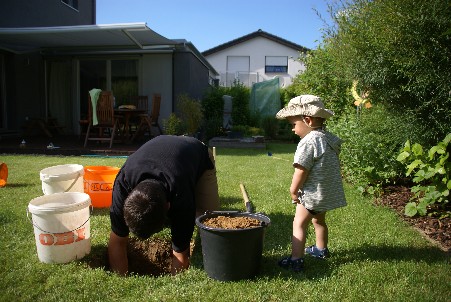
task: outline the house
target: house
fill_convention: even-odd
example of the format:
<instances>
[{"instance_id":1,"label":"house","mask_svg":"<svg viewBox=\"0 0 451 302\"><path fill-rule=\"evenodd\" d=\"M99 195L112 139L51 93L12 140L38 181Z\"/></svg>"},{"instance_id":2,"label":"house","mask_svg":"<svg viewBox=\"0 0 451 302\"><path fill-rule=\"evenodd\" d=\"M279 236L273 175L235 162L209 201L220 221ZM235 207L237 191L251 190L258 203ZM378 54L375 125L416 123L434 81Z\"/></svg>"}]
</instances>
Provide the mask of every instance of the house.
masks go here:
<instances>
[{"instance_id":1,"label":"house","mask_svg":"<svg viewBox=\"0 0 451 302\"><path fill-rule=\"evenodd\" d=\"M57 120L59 125L64 126L65 134L78 134L80 130L79 120L88 113L88 91L94 88L113 91L117 106L126 103L129 95L148 95L150 103L154 93L161 93L160 121L166 119L175 109L178 95L185 94L199 100L218 74L192 43L185 40L171 40L153 31L144 23L106 24L102 25L96 24L95 10L96 0L5 0L0 2L0 135L8 133L21 133L24 125L31 119Z\"/></svg>"},{"instance_id":2,"label":"house","mask_svg":"<svg viewBox=\"0 0 451 302\"><path fill-rule=\"evenodd\" d=\"M294 76L306 69L304 64L298 60L300 56L304 55L309 49L276 36L259 29L259 30L202 52L203 55L219 74L219 85L229 87L234 81L238 80L245 85L250 87L253 83L265 81L279 76L279 82L282 87L290 85Z\"/></svg>"}]
</instances>

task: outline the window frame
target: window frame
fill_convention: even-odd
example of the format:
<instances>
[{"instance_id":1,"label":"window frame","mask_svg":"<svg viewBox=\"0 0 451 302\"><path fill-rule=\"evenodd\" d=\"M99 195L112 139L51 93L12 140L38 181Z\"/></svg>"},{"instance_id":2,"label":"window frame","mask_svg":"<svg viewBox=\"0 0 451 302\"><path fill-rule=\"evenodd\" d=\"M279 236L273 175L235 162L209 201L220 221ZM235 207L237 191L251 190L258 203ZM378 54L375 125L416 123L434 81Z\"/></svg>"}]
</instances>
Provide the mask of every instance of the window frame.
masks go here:
<instances>
[{"instance_id":1,"label":"window frame","mask_svg":"<svg viewBox=\"0 0 451 302\"><path fill-rule=\"evenodd\" d=\"M74 10L79 11L79 1L77 0L61 0L62 3L67 6Z\"/></svg>"},{"instance_id":2,"label":"window frame","mask_svg":"<svg viewBox=\"0 0 451 302\"><path fill-rule=\"evenodd\" d=\"M282 73L287 74L288 72L288 56L265 56L265 73L272 73L270 74L278 73L278 74ZM273 64L269 65L268 59L273 59L274 61L278 61L275 59L282 59L287 62L283 65L282 64L280 65Z\"/></svg>"}]
</instances>

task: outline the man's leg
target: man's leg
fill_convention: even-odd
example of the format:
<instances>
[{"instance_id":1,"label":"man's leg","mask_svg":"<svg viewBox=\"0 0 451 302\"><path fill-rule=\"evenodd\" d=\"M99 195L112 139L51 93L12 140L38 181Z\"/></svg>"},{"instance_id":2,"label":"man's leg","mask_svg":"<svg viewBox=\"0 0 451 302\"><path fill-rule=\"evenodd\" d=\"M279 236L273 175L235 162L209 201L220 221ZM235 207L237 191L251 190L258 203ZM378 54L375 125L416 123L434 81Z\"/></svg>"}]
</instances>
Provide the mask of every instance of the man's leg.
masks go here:
<instances>
[{"instance_id":1,"label":"man's leg","mask_svg":"<svg viewBox=\"0 0 451 302\"><path fill-rule=\"evenodd\" d=\"M216 168L205 171L198 181L195 191L196 205L196 216L200 216L208 210L213 211L220 209L219 197L217 180L216 173ZM211 150L209 149L210 158L213 164L215 163Z\"/></svg>"}]
</instances>

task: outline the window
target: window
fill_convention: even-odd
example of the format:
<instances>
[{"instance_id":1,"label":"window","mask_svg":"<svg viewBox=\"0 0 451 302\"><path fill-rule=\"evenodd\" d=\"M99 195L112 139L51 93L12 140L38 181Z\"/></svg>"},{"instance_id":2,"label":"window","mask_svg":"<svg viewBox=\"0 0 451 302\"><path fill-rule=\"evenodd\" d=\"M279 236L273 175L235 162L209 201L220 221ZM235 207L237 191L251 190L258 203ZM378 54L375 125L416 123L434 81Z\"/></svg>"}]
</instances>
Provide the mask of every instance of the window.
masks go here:
<instances>
[{"instance_id":1,"label":"window","mask_svg":"<svg viewBox=\"0 0 451 302\"><path fill-rule=\"evenodd\" d=\"M62 0L60 1L72 8L76 10L78 10L78 0Z\"/></svg>"},{"instance_id":2,"label":"window","mask_svg":"<svg viewBox=\"0 0 451 302\"><path fill-rule=\"evenodd\" d=\"M86 115L88 111L87 106L88 104L87 99L88 91L94 88L98 88L104 90L111 90L115 98L116 106L126 104L128 97L138 95L139 87L139 63L138 59L131 58L125 59L126 58L118 60L96 59L80 60L80 94L81 98L80 109L81 116Z\"/></svg>"},{"instance_id":3,"label":"window","mask_svg":"<svg viewBox=\"0 0 451 302\"><path fill-rule=\"evenodd\" d=\"M286 56L266 56L265 61L265 73L287 73L288 71L288 57Z\"/></svg>"},{"instance_id":4,"label":"window","mask_svg":"<svg viewBox=\"0 0 451 302\"><path fill-rule=\"evenodd\" d=\"M248 56L227 56L226 70L225 79L225 86L227 87L231 87L235 81L240 80L238 81L243 81L243 80L240 75L241 74L248 74L250 69L250 57Z\"/></svg>"},{"instance_id":5,"label":"window","mask_svg":"<svg viewBox=\"0 0 451 302\"><path fill-rule=\"evenodd\" d=\"M116 105L120 105L127 104L127 100L129 100L129 97L138 95L138 60L129 60L126 59L122 60L111 60L111 90L113 91L116 101Z\"/></svg>"}]
</instances>

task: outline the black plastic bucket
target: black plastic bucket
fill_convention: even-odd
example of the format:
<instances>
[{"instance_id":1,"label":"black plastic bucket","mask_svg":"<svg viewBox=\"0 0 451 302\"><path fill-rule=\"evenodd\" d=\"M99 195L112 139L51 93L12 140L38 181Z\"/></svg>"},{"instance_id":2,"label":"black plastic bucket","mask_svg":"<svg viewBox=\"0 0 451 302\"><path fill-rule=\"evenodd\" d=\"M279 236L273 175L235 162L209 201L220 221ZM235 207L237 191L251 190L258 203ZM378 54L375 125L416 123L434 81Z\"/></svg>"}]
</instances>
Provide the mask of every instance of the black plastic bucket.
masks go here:
<instances>
[{"instance_id":1,"label":"black plastic bucket","mask_svg":"<svg viewBox=\"0 0 451 302\"><path fill-rule=\"evenodd\" d=\"M270 225L270 219L266 216L259 213L219 211L208 212L200 216L196 219L196 224L199 228L201 240L204 268L209 277L222 281L234 281L244 279L250 279L256 276L259 271L262 255L265 228ZM219 217L217 216L236 217L248 217L261 221L260 226L246 229L230 229L212 228L202 224L205 219Z\"/></svg>"}]
</instances>

